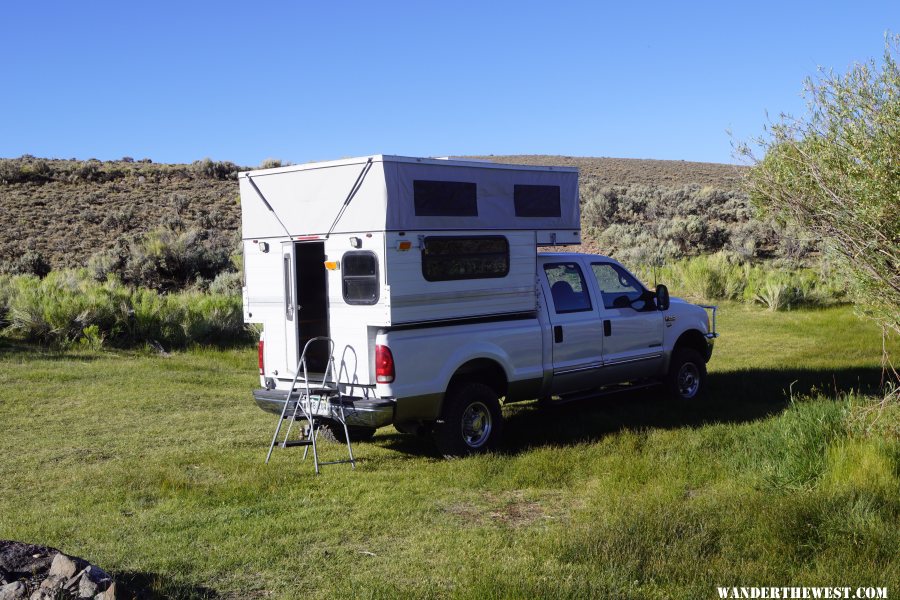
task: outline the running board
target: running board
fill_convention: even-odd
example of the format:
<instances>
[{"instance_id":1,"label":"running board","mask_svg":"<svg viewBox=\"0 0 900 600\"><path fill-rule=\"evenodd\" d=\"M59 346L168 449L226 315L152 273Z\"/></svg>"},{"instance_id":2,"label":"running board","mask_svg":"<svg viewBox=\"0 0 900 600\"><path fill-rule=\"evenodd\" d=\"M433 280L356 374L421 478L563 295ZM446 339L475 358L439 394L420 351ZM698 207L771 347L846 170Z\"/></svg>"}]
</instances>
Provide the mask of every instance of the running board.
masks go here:
<instances>
[{"instance_id":1,"label":"running board","mask_svg":"<svg viewBox=\"0 0 900 600\"><path fill-rule=\"evenodd\" d=\"M591 391L562 396L557 399L551 399L549 403L552 405L561 405L584 400L598 398L612 395L624 392L633 391L659 386L660 382L649 382L634 384L608 386L607 388L599 388Z\"/></svg>"}]
</instances>

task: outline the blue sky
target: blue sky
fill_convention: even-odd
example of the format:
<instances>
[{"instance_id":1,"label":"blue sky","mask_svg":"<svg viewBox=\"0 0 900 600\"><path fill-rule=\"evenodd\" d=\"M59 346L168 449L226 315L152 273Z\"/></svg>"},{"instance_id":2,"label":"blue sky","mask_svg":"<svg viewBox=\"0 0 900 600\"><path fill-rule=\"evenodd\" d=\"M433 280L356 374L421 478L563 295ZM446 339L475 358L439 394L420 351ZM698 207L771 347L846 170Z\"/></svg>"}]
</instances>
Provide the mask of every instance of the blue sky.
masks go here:
<instances>
[{"instance_id":1,"label":"blue sky","mask_svg":"<svg viewBox=\"0 0 900 600\"><path fill-rule=\"evenodd\" d=\"M843 71L851 63L881 56L885 30L900 32L900 3L894 2L555 2L188 2L33 2L4 2L0 46L4 60L0 101L0 157L32 155L62 158L150 158L157 162L188 162L205 157L253 166L270 157L296 162L377 153L431 156L453 154L554 154L733 162L730 136L742 141L760 133L767 114L803 113L802 82L821 65Z\"/></svg>"}]
</instances>

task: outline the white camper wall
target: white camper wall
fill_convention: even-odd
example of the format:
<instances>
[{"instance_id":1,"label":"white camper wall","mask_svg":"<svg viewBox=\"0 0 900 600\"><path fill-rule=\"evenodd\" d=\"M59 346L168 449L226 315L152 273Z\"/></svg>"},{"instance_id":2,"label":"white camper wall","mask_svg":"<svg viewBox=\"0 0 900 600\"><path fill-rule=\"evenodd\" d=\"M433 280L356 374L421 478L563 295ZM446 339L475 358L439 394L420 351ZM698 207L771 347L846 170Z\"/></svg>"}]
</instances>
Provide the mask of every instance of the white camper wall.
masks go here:
<instances>
[{"instance_id":1,"label":"white camper wall","mask_svg":"<svg viewBox=\"0 0 900 600\"><path fill-rule=\"evenodd\" d=\"M341 381L355 382L363 385L374 384L374 346L368 329L389 325L390 292L386 284L384 249L384 234L379 231L355 235L343 234L330 237L325 244L326 260L339 262L339 268L328 272L328 290L330 335L335 343L335 365L341 370ZM343 297L343 258L346 252L369 251L376 255L378 263L379 294L377 303L370 305L348 304ZM360 239L360 248L355 248L350 244L353 237Z\"/></svg>"},{"instance_id":2,"label":"white camper wall","mask_svg":"<svg viewBox=\"0 0 900 600\"><path fill-rule=\"evenodd\" d=\"M536 310L535 270L536 256L535 232L531 231L442 231L438 232L411 232L386 234L385 254L387 266L387 281L390 292L390 322L394 325L408 323L504 314ZM443 281L427 281L423 275L422 254L419 238L433 236L466 237L482 235L504 236L509 244L509 272L505 277ZM412 242L410 250L399 250L399 244L404 241Z\"/></svg>"},{"instance_id":3,"label":"white camper wall","mask_svg":"<svg viewBox=\"0 0 900 600\"><path fill-rule=\"evenodd\" d=\"M265 350L266 375L271 377L275 370L280 374L287 373L287 353L288 345L286 337L285 319L284 278L282 258L282 244L287 238L279 238L261 242L257 240L247 240L243 242L244 280L244 322L263 324L266 339ZM263 251L264 246L268 251Z\"/></svg>"}]
</instances>

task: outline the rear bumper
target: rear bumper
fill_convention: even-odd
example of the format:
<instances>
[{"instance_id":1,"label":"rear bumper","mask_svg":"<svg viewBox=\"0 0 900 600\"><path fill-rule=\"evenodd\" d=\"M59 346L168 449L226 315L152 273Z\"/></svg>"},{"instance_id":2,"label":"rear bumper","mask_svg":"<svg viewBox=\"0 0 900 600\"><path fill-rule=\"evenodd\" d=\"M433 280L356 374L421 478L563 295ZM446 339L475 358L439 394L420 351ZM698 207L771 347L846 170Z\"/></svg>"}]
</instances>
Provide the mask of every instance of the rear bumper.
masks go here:
<instances>
[{"instance_id":1,"label":"rear bumper","mask_svg":"<svg viewBox=\"0 0 900 600\"><path fill-rule=\"evenodd\" d=\"M394 400L343 397L343 412L348 426L371 427L376 428L391 424L393 421L395 404ZM254 400L261 409L272 414L281 415L284 408L287 394L286 390L276 390L258 389L253 391ZM336 398L329 402L320 401L313 397L311 404L311 408L315 415L319 417L335 419L339 415L340 407ZM288 414L292 414L295 409L298 393L294 392L288 405Z\"/></svg>"}]
</instances>

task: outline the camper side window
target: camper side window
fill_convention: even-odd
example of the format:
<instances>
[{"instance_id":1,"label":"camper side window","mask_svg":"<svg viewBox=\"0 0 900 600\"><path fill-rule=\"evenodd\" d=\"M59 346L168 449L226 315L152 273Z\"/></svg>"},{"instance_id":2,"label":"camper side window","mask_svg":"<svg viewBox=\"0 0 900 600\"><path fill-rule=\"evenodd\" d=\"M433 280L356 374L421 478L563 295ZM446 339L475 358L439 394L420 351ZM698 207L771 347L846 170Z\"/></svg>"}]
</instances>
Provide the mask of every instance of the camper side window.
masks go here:
<instances>
[{"instance_id":1,"label":"camper side window","mask_svg":"<svg viewBox=\"0 0 900 600\"><path fill-rule=\"evenodd\" d=\"M424 238L425 245L422 254L422 271L424 277L428 282L486 278L502 278L508 274L510 257L508 240L501 236L442 237L433 236Z\"/></svg>"},{"instance_id":2,"label":"camper side window","mask_svg":"<svg viewBox=\"0 0 900 600\"><path fill-rule=\"evenodd\" d=\"M514 185L514 199L515 213L517 217L561 217L560 193L560 186L546 185Z\"/></svg>"},{"instance_id":3,"label":"camper side window","mask_svg":"<svg viewBox=\"0 0 900 600\"><path fill-rule=\"evenodd\" d=\"M413 184L414 198L414 207L416 216L478 216L477 203L477 184L468 182L442 181L414 180Z\"/></svg>"},{"instance_id":4,"label":"camper side window","mask_svg":"<svg viewBox=\"0 0 900 600\"><path fill-rule=\"evenodd\" d=\"M377 256L373 253L365 251L348 252L343 255L342 262L342 286L344 302L351 305L372 305L377 303L379 298L379 284Z\"/></svg>"}]
</instances>

